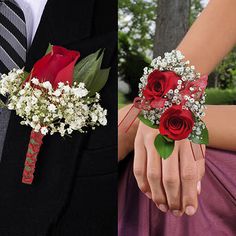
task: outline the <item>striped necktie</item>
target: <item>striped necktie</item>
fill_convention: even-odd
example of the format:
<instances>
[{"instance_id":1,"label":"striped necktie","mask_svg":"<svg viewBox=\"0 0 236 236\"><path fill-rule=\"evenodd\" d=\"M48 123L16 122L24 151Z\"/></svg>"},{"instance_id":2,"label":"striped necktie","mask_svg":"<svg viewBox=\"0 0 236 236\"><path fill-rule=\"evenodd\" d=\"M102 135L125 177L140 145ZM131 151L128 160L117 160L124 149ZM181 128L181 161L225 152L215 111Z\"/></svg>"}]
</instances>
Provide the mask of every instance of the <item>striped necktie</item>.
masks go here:
<instances>
[{"instance_id":1,"label":"striped necktie","mask_svg":"<svg viewBox=\"0 0 236 236\"><path fill-rule=\"evenodd\" d=\"M26 59L26 52L27 44L26 31L26 27L24 15L22 11L16 4L13 0L0 0L0 73L5 73L14 68L19 68L23 67Z\"/></svg>"},{"instance_id":2,"label":"striped necktie","mask_svg":"<svg viewBox=\"0 0 236 236\"><path fill-rule=\"evenodd\" d=\"M21 68L24 66L26 59L27 43L26 26L24 14L17 4L14 0L0 0L0 75L6 73L14 68ZM6 110L7 109L1 110L0 108L0 161L1 159L3 146L9 121L10 115L10 111Z\"/></svg>"}]
</instances>

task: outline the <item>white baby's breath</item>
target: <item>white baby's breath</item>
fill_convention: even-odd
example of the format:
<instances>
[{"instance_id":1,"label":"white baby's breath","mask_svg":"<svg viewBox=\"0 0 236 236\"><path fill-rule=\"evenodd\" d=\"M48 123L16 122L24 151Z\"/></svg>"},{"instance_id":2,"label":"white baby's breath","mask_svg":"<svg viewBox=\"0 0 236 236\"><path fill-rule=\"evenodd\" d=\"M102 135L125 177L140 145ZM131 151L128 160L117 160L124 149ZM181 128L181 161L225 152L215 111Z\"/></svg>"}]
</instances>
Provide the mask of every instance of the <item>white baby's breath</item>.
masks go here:
<instances>
[{"instance_id":1,"label":"white baby's breath","mask_svg":"<svg viewBox=\"0 0 236 236\"><path fill-rule=\"evenodd\" d=\"M36 78L32 78L31 82L35 85L38 85L39 84L39 80Z\"/></svg>"},{"instance_id":2,"label":"white baby's breath","mask_svg":"<svg viewBox=\"0 0 236 236\"><path fill-rule=\"evenodd\" d=\"M42 127L41 130L40 130L43 135L45 135L49 132L48 131L47 127Z\"/></svg>"},{"instance_id":3,"label":"white baby's breath","mask_svg":"<svg viewBox=\"0 0 236 236\"><path fill-rule=\"evenodd\" d=\"M155 70L164 71L172 71L176 73L180 78L177 82L177 87L173 91L171 88L165 96L167 99L163 108L157 108L149 110L144 110L142 111L145 118L149 120L154 124L160 124L160 118L164 112L168 109L173 105L178 105L183 104L182 108L186 110L190 110L194 115L194 116L199 122L195 121L195 127L202 127L200 122L202 118L205 114L204 111L206 108L205 103L205 99L206 95L204 91L196 100L193 91L196 89L190 86L189 90L191 95L182 95L181 90L185 89L185 84L189 82L197 81L201 77L200 73L196 73L194 65L190 65L190 61L182 60L186 57L178 50L173 50L170 52L166 52L163 58L159 56L152 61L150 67L144 68L144 72L142 77L140 78L139 89L139 96L145 99L143 95L143 89L147 86L148 82L148 78L149 74ZM202 88L196 88L200 93Z\"/></svg>"},{"instance_id":4,"label":"white baby's breath","mask_svg":"<svg viewBox=\"0 0 236 236\"><path fill-rule=\"evenodd\" d=\"M42 87L46 89L51 90L52 88L52 86L50 82L48 81L46 81L42 83Z\"/></svg>"},{"instance_id":5,"label":"white baby's breath","mask_svg":"<svg viewBox=\"0 0 236 236\"><path fill-rule=\"evenodd\" d=\"M41 84L37 78L32 78L30 82L24 83L23 76L23 71L14 69L7 74L9 75L2 75L0 82L0 94L8 97L7 108L11 110L15 110L17 115L19 115L23 120L20 124L31 126L36 132L40 132L44 135L59 132L61 136L69 135L74 131L85 132L85 129L89 127L95 128L97 126L103 126L107 125L107 111L99 105L100 96L97 92L94 97L89 97L89 92L86 88L84 83L75 83L71 86L67 83L59 82L57 89L54 90L52 84L48 81L42 82Z\"/></svg>"}]
</instances>

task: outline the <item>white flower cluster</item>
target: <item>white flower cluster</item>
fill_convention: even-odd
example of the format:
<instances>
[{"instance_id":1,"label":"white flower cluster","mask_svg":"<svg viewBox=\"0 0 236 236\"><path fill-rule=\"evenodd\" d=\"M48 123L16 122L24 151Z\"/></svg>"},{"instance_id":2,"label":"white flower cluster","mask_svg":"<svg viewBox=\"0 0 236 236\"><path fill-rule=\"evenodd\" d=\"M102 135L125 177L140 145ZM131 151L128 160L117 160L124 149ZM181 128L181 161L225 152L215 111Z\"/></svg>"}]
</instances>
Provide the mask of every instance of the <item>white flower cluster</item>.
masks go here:
<instances>
[{"instance_id":1,"label":"white flower cluster","mask_svg":"<svg viewBox=\"0 0 236 236\"><path fill-rule=\"evenodd\" d=\"M36 132L40 132L44 135L59 132L61 136L69 135L74 131L85 132L84 129L91 126L93 130L97 126L107 126L107 110L103 109L99 103L100 99L100 95L98 93L93 97L88 96L89 92L85 87L85 83L74 83L73 86L69 86L68 83L59 83L57 89L54 90L50 82L48 81L42 83L41 84L37 78L32 78L30 82L24 83L23 72L22 70L13 70L7 75L2 75L2 79L0 81L0 93L4 96L8 96L7 108L11 110L15 110L17 115L19 115L23 120L20 124L31 126Z\"/></svg>"},{"instance_id":2,"label":"white flower cluster","mask_svg":"<svg viewBox=\"0 0 236 236\"><path fill-rule=\"evenodd\" d=\"M148 67L144 68L144 74L140 80L141 82L139 85L140 90L146 86L147 82L148 75L156 69L160 70L161 71L172 71L174 72L181 77L181 81L180 83L183 81L193 81L199 78L200 78L200 73L196 73L195 71L195 67L194 66L190 66L190 62L188 61L184 61L184 55L178 50L172 50L171 52L167 52L165 53L163 59L160 55L151 62L151 66L149 69Z\"/></svg>"},{"instance_id":3,"label":"white flower cluster","mask_svg":"<svg viewBox=\"0 0 236 236\"><path fill-rule=\"evenodd\" d=\"M180 78L177 86L173 91L171 88L165 96L167 99L163 108L157 109L147 110L143 111L144 117L149 120L154 124L159 124L160 118L163 113L169 108L173 105L178 105L183 104L182 101L184 101L183 109L187 109L191 110L197 120L200 122L201 118L205 115L204 110L206 109L205 105L205 92L202 93L201 88L196 88L190 87L189 90L191 95L184 95L180 92L185 89L185 85L189 82L192 82L197 80L201 77L200 73L197 73L194 66L191 66L189 61L184 61L184 57L185 58L181 52L177 50L173 50L173 51L165 53L163 58L159 56L152 61L150 67L144 68L144 73L140 80L139 89L139 96L143 97L142 91L146 86L148 82L148 77L154 70L165 71L172 71L176 73ZM202 94L198 98L192 93L194 91ZM196 125L201 123L196 122Z\"/></svg>"},{"instance_id":4,"label":"white flower cluster","mask_svg":"<svg viewBox=\"0 0 236 236\"><path fill-rule=\"evenodd\" d=\"M191 140L197 137L197 138L201 140L202 139L201 134L202 134L202 130L206 128L206 126L204 122L200 120L196 120L195 124L194 125L192 133L190 135L189 140Z\"/></svg>"}]
</instances>

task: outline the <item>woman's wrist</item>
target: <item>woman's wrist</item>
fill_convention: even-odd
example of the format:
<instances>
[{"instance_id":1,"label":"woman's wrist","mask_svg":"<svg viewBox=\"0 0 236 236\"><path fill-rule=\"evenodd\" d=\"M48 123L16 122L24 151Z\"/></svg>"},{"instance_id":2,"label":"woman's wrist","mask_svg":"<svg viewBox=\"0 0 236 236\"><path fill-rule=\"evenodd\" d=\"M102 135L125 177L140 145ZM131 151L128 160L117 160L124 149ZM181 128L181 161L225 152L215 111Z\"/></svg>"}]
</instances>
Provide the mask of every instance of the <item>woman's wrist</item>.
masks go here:
<instances>
[{"instance_id":1,"label":"woman's wrist","mask_svg":"<svg viewBox=\"0 0 236 236\"><path fill-rule=\"evenodd\" d=\"M206 111L206 116L204 117L204 121L206 124L208 128L209 132L209 147L227 150L232 151L236 151L236 124L235 120L236 114L236 106L232 105L208 105Z\"/></svg>"},{"instance_id":2,"label":"woman's wrist","mask_svg":"<svg viewBox=\"0 0 236 236\"><path fill-rule=\"evenodd\" d=\"M202 74L209 74L229 51L235 46L236 42L236 23L235 25L236 17L235 11L236 5L236 0L227 0L223 1L219 0L212 0L193 24L188 32L177 48L179 50L185 55L187 60L195 66L196 70Z\"/></svg>"},{"instance_id":3,"label":"woman's wrist","mask_svg":"<svg viewBox=\"0 0 236 236\"><path fill-rule=\"evenodd\" d=\"M118 145L119 143L118 151L118 155L119 161L120 161L126 157L134 148L134 142L136 135L138 129L139 121L137 118L127 132L122 132L124 131L119 130L118 135ZM118 123L122 122L121 121L128 112L132 106L132 104L129 104L119 110L118 115Z\"/></svg>"}]
</instances>

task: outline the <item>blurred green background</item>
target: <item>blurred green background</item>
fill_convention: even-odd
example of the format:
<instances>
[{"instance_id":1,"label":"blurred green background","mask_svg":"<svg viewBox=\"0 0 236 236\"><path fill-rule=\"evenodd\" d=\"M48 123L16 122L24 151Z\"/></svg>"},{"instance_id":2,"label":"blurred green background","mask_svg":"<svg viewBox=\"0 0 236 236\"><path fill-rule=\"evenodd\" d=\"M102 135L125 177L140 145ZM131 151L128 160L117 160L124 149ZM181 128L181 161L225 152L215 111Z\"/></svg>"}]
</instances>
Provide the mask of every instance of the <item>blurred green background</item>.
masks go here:
<instances>
[{"instance_id":1,"label":"blurred green background","mask_svg":"<svg viewBox=\"0 0 236 236\"><path fill-rule=\"evenodd\" d=\"M165 51L171 50L175 48L183 37L191 25L199 15L207 3L207 0L174 0L170 1L160 0L119 0L119 89L119 107L131 102L138 93L138 84L143 72L143 68L149 64L153 57L160 55ZM236 49L233 49L224 59L220 65L210 74L207 92L207 104L212 104L216 105L223 104L236 104Z\"/></svg>"}]
</instances>

